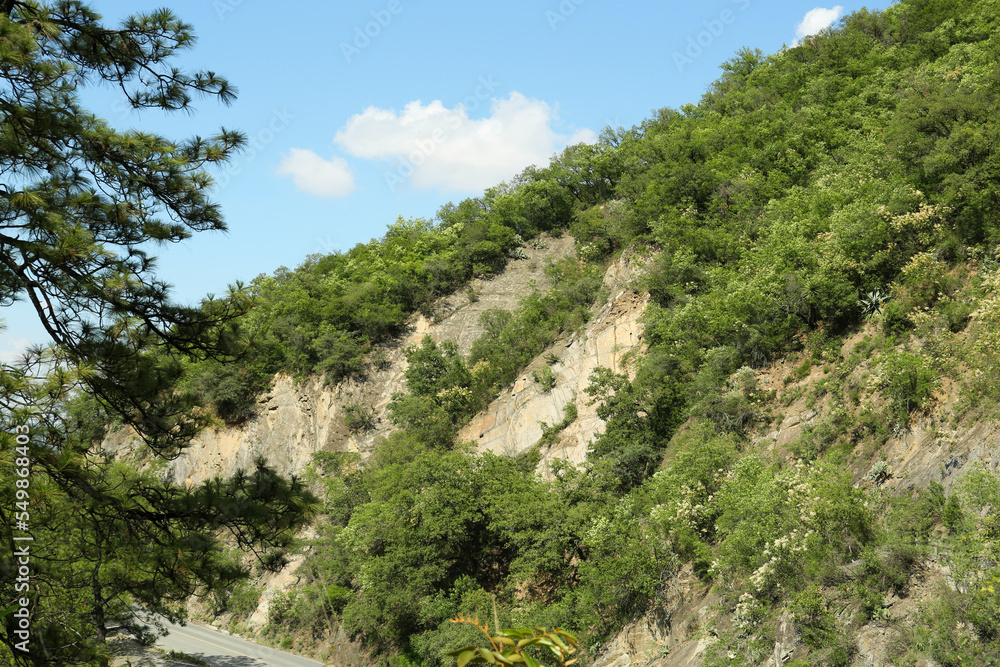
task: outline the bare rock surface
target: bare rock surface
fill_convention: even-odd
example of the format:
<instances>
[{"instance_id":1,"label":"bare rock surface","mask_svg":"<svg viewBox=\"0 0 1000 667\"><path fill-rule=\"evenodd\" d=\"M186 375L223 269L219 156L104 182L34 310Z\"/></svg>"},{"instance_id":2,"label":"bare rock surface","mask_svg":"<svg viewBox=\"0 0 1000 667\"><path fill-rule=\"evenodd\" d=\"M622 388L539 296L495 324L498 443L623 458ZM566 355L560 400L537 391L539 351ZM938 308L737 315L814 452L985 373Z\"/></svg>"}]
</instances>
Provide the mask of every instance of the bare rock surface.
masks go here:
<instances>
[{"instance_id":1,"label":"bare rock surface","mask_svg":"<svg viewBox=\"0 0 1000 667\"><path fill-rule=\"evenodd\" d=\"M651 611L629 624L602 648L593 663L593 667L697 667L702 664L705 651L716 639L705 631L705 624L719 600L695 575L690 564L686 564L677 573L665 588L663 594L653 602Z\"/></svg>"},{"instance_id":2,"label":"bare rock surface","mask_svg":"<svg viewBox=\"0 0 1000 667\"><path fill-rule=\"evenodd\" d=\"M393 393L405 391L406 347L419 344L426 335L435 341L454 340L463 354L467 354L473 342L483 331L479 321L482 312L493 308L516 309L523 297L533 289L544 291L550 287L544 270L550 263L573 255L573 238L565 236L559 238L543 237L537 247L524 247L529 259L511 260L504 272L489 280L475 279L471 285L475 298L461 291L439 301L431 318L421 315L413 316L408 334L393 344L382 349L383 361L377 366L369 367L365 376L329 385L321 377L298 381L286 375L275 376L271 389L258 398L256 415L245 423L237 426L207 429L197 436L183 455L168 463L165 473L174 481L191 484L202 482L215 476L229 477L239 469L250 468L257 457L262 457L282 475L298 474L309 464L314 453L321 450L357 453L363 458L371 452L377 441L393 430L387 414ZM368 430L351 432L344 423L348 407L354 405L370 413L375 426ZM136 443L126 435L116 434L105 443L105 449L120 453L129 451Z\"/></svg>"},{"instance_id":3,"label":"bare rock surface","mask_svg":"<svg viewBox=\"0 0 1000 667\"><path fill-rule=\"evenodd\" d=\"M511 456L529 449L542 438L543 428L562 422L567 404L575 404L578 418L560 433L556 443L542 452L542 468L547 470L546 462L559 457L577 463L584 461L588 444L604 425L585 391L590 383L590 374L599 366L630 374L631 368L627 361L643 350L641 318L649 298L633 290L631 285L648 260L647 256L629 255L615 262L607 271L604 281L610 295L607 303L599 309L580 333L558 341L530 364L514 383L459 432L458 440L475 442L478 452L490 451ZM544 367L550 354L559 359L552 366L556 386L547 392L533 380L532 372Z\"/></svg>"}]
</instances>

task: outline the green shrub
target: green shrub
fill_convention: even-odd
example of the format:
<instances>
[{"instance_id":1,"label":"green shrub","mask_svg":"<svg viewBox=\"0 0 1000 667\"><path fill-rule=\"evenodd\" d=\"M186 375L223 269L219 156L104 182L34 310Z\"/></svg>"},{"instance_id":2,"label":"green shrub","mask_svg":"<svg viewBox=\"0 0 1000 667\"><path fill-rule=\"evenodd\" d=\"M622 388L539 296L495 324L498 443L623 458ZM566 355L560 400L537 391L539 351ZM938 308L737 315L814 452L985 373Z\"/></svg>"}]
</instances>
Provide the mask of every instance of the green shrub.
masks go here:
<instances>
[{"instance_id":1,"label":"green shrub","mask_svg":"<svg viewBox=\"0 0 1000 667\"><path fill-rule=\"evenodd\" d=\"M725 480L725 475L739 455L739 443L736 435L719 435L708 425L684 431L675 438L671 446L673 454L667 465L642 486L646 503L650 506L650 518L669 542L673 551L683 560L692 562L699 577L707 578L714 554L708 544L713 541L718 513L717 495Z\"/></svg>"},{"instance_id":2,"label":"green shrub","mask_svg":"<svg viewBox=\"0 0 1000 667\"><path fill-rule=\"evenodd\" d=\"M885 304L882 310L882 331L888 336L903 334L914 326L908 315L908 311L904 304L899 301L894 300Z\"/></svg>"},{"instance_id":3,"label":"green shrub","mask_svg":"<svg viewBox=\"0 0 1000 667\"><path fill-rule=\"evenodd\" d=\"M949 291L950 283L947 274L948 268L946 264L935 258L932 253L925 252L914 255L900 273L900 282L905 288L908 303L911 309L932 305L945 292Z\"/></svg>"},{"instance_id":4,"label":"green shrub","mask_svg":"<svg viewBox=\"0 0 1000 667\"><path fill-rule=\"evenodd\" d=\"M924 409L940 382L938 374L930 365L927 359L920 355L901 351L888 354L879 368L879 383L885 395L890 401L892 410L898 422L905 424L908 420L908 415L914 411Z\"/></svg>"},{"instance_id":5,"label":"green shrub","mask_svg":"<svg viewBox=\"0 0 1000 667\"><path fill-rule=\"evenodd\" d=\"M627 375L613 372L606 368L598 367L592 372L586 393L593 397L591 403L598 403L597 415L607 423L604 432L591 443L588 460L595 461L602 459L610 461L622 494L640 484L660 466L665 448L678 425L686 418L686 398L680 385L663 376L656 356L650 356L638 371L634 381L630 381Z\"/></svg>"},{"instance_id":6,"label":"green shrub","mask_svg":"<svg viewBox=\"0 0 1000 667\"><path fill-rule=\"evenodd\" d=\"M347 332L336 330L331 330L323 333L309 345L310 354L317 360L314 368L314 372L325 375L328 382L334 382L341 379L362 374L364 366L364 357L370 348L362 342L360 338Z\"/></svg>"},{"instance_id":7,"label":"green shrub","mask_svg":"<svg viewBox=\"0 0 1000 667\"><path fill-rule=\"evenodd\" d=\"M353 433L360 433L369 431L375 428L376 423L374 409L362 406L356 403L351 403L344 407L344 423L348 430Z\"/></svg>"},{"instance_id":8,"label":"green shrub","mask_svg":"<svg viewBox=\"0 0 1000 667\"><path fill-rule=\"evenodd\" d=\"M253 417L255 413L257 396L269 387L271 375L250 359L245 364L208 361L195 365L191 370L188 381L190 388L201 396L205 404L211 404L218 416L228 424L239 424Z\"/></svg>"},{"instance_id":9,"label":"green shrub","mask_svg":"<svg viewBox=\"0 0 1000 667\"><path fill-rule=\"evenodd\" d=\"M871 467L865 478L866 480L879 485L888 479L892 477L892 470L889 464L885 461L877 461Z\"/></svg>"},{"instance_id":10,"label":"green shrub","mask_svg":"<svg viewBox=\"0 0 1000 667\"><path fill-rule=\"evenodd\" d=\"M941 515L943 525L948 529L950 533L957 533L962 529L963 515L960 502L956 494L952 494L947 500L943 508Z\"/></svg>"},{"instance_id":11,"label":"green shrub","mask_svg":"<svg viewBox=\"0 0 1000 667\"><path fill-rule=\"evenodd\" d=\"M938 303L937 308L946 321L948 329L953 333L958 333L965 329L969 322L975 309L972 303L965 301L958 301L950 299L945 299Z\"/></svg>"},{"instance_id":12,"label":"green shrub","mask_svg":"<svg viewBox=\"0 0 1000 667\"><path fill-rule=\"evenodd\" d=\"M657 591L663 578L677 567L676 562L632 513L633 499L626 497L619 501L610 516L602 516L593 521L582 542L588 552L588 558L581 564L578 603L596 629L594 640L606 637L643 612Z\"/></svg>"},{"instance_id":13,"label":"green shrub","mask_svg":"<svg viewBox=\"0 0 1000 667\"><path fill-rule=\"evenodd\" d=\"M872 619L878 618L882 611L882 604L886 593L893 592L898 595L905 595L910 579L919 568L922 561L922 552L914 545L897 540L882 548L867 547L862 554L862 562L855 584L855 590L867 618Z\"/></svg>"},{"instance_id":14,"label":"green shrub","mask_svg":"<svg viewBox=\"0 0 1000 667\"><path fill-rule=\"evenodd\" d=\"M926 489L915 488L913 496L908 495L891 497L883 513L883 521L890 539L908 543L925 543L929 537L931 529L940 521L946 500L943 487L935 482L931 482Z\"/></svg>"},{"instance_id":15,"label":"green shrub","mask_svg":"<svg viewBox=\"0 0 1000 667\"><path fill-rule=\"evenodd\" d=\"M867 442L881 446L889 437L891 432L892 416L888 406L878 411L865 405L860 411L851 433L852 440L856 443Z\"/></svg>"},{"instance_id":16,"label":"green shrub","mask_svg":"<svg viewBox=\"0 0 1000 667\"><path fill-rule=\"evenodd\" d=\"M692 414L707 420L714 424L720 432L743 432L750 428L756 420L757 412L754 406L743 392L738 390L734 390L723 393L716 393L705 397L692 408Z\"/></svg>"},{"instance_id":17,"label":"green shrub","mask_svg":"<svg viewBox=\"0 0 1000 667\"><path fill-rule=\"evenodd\" d=\"M563 407L564 417L562 421L554 425L550 426L545 422L539 422L542 429L542 435L538 443L540 445L550 445L556 442L558 434L564 430L576 420L578 416L578 410L574 402L569 402Z\"/></svg>"},{"instance_id":18,"label":"green shrub","mask_svg":"<svg viewBox=\"0 0 1000 667\"><path fill-rule=\"evenodd\" d=\"M790 609L804 644L813 649L820 649L828 647L836 636L836 624L832 613L829 609L827 601L820 590L813 585L796 595L791 602Z\"/></svg>"},{"instance_id":19,"label":"green shrub","mask_svg":"<svg viewBox=\"0 0 1000 667\"><path fill-rule=\"evenodd\" d=\"M944 667L961 667L967 665L991 665L1000 661L1000 644L994 636L991 641L985 641L975 628L969 629L969 601L967 595L954 591L943 584L935 592L934 596L920 606L915 627L915 644L917 649L932 658Z\"/></svg>"},{"instance_id":20,"label":"green shrub","mask_svg":"<svg viewBox=\"0 0 1000 667\"><path fill-rule=\"evenodd\" d=\"M537 371L532 371L532 378L539 386L543 393L548 393L555 387L556 379L553 371L550 366L545 366Z\"/></svg>"},{"instance_id":21,"label":"green shrub","mask_svg":"<svg viewBox=\"0 0 1000 667\"><path fill-rule=\"evenodd\" d=\"M739 461L717 495L719 517L716 523L718 532L717 569L721 574L748 574L750 586L764 596L777 595L779 590L790 592L802 584L805 569L832 559L849 558L873 539L873 516L866 506L863 492L853 487L848 476L832 467L800 465L780 471L758 456L750 455Z\"/></svg>"},{"instance_id":22,"label":"green shrub","mask_svg":"<svg viewBox=\"0 0 1000 667\"><path fill-rule=\"evenodd\" d=\"M260 601L260 597L263 587L254 586L245 581L241 581L234 586L226 602L226 609L241 621L247 619L257 608Z\"/></svg>"},{"instance_id":23,"label":"green shrub","mask_svg":"<svg viewBox=\"0 0 1000 667\"><path fill-rule=\"evenodd\" d=\"M852 414L847 410L836 408L827 418L815 425L806 426L801 437L789 447L797 457L807 461L814 461L832 445L850 432L853 425Z\"/></svg>"},{"instance_id":24,"label":"green shrub","mask_svg":"<svg viewBox=\"0 0 1000 667\"><path fill-rule=\"evenodd\" d=\"M995 646L1000 644L1000 568L995 567L986 572L982 579L978 581L970 596L968 617L981 639L986 642L992 642Z\"/></svg>"}]
</instances>

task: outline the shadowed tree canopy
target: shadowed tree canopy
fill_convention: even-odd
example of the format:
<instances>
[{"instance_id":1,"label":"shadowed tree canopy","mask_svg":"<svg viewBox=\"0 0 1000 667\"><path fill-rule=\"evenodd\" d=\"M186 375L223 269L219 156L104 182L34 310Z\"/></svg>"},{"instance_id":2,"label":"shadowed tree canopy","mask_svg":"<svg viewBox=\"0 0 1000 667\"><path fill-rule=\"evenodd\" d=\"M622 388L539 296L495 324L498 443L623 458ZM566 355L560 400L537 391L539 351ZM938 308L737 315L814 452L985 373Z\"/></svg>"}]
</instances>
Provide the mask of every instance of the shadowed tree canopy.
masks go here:
<instances>
[{"instance_id":1,"label":"shadowed tree canopy","mask_svg":"<svg viewBox=\"0 0 1000 667\"><path fill-rule=\"evenodd\" d=\"M244 144L242 134L224 130L210 139L195 137L178 142L137 130L119 131L79 105L78 92L87 85L101 84L119 87L134 108L188 109L194 94L209 95L229 104L236 94L226 80L210 72L187 73L168 65L172 55L193 45L191 29L165 10L126 19L117 30L104 27L98 15L78 1L49 4L5 2L0 17L0 109L0 303L28 302L69 365L87 370L79 377L98 398L156 448L169 455L202 425L189 414L190 405L179 396L162 400L179 372L176 361L181 355L224 356L234 351L232 320L247 308L247 300L238 289L223 300L207 299L199 309L171 304L166 285L155 277L151 246L187 239L194 231L225 230L220 208L207 197L211 182L205 166L226 160Z\"/></svg>"},{"instance_id":2,"label":"shadowed tree canopy","mask_svg":"<svg viewBox=\"0 0 1000 667\"><path fill-rule=\"evenodd\" d=\"M313 497L295 480L282 479L262 461L231 479L184 486L104 456L98 449L110 424L127 426L147 444L146 455L175 457L205 423L190 395L175 386L188 359L229 359L241 351L235 320L249 309L250 299L237 286L223 299L208 298L195 308L171 302L167 285L155 276L152 250L159 244L181 242L194 232L226 230L219 207L208 198L212 180L206 168L229 159L245 143L242 134L222 129L217 136L176 141L138 130L119 131L80 105L80 92L89 85L119 87L133 107L185 111L197 94L230 103L236 93L226 80L210 72L189 73L171 66L172 56L195 43L191 29L166 10L134 15L112 29L81 1L41 2L0 1L0 305L28 302L53 341L50 346L29 351L20 362L0 364L0 540L14 552L14 533L31 536L31 582L27 590L15 589L16 565L5 556L0 565L0 664L88 664L103 659L105 637L118 631L148 638L150 630L140 622L150 611L181 619L187 597L217 592L247 574L239 559L227 553L227 547L253 552L266 567L279 567L292 533L309 511ZM11 604L30 596L31 634L28 652L19 650Z\"/></svg>"}]
</instances>

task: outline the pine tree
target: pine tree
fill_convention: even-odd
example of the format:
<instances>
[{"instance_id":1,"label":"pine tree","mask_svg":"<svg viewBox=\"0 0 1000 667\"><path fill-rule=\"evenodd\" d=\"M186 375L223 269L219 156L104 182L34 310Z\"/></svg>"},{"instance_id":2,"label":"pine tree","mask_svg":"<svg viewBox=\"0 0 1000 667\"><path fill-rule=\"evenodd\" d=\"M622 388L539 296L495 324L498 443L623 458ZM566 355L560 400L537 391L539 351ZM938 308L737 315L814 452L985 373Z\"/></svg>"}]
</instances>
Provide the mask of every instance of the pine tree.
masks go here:
<instances>
[{"instance_id":1,"label":"pine tree","mask_svg":"<svg viewBox=\"0 0 1000 667\"><path fill-rule=\"evenodd\" d=\"M29 351L21 363L0 365L0 539L13 554L22 543L13 539L30 535L30 584L25 592L16 588L17 559L0 558L0 640L15 661L26 664L85 664L101 658L106 637L118 631L149 638L151 612L182 618L180 602L193 594L218 592L246 573L226 547L253 551L266 567L280 566L282 552L311 507L312 497L296 480L282 480L260 460L252 471L187 489L102 456L98 449L110 424L133 430L154 457L176 457L205 422L192 396L177 388L186 359L227 359L240 352L236 321L251 305L239 285L223 299L207 299L198 307L177 306L153 270L152 245L183 241L194 232L226 229L220 209L209 197L212 180L206 168L229 159L245 143L242 134L222 129L216 137L175 141L137 130L120 131L82 106L79 93L89 84L119 87L135 109L187 110L196 94L231 103L236 93L226 80L210 72L187 73L171 65L173 55L195 43L191 28L165 10L126 18L117 29L105 26L96 12L76 0L46 3L0 0L0 305L27 300L53 341L50 346ZM30 652L19 651L14 603L30 596L31 628ZM21 470L30 472L19 490L15 483Z\"/></svg>"}]
</instances>

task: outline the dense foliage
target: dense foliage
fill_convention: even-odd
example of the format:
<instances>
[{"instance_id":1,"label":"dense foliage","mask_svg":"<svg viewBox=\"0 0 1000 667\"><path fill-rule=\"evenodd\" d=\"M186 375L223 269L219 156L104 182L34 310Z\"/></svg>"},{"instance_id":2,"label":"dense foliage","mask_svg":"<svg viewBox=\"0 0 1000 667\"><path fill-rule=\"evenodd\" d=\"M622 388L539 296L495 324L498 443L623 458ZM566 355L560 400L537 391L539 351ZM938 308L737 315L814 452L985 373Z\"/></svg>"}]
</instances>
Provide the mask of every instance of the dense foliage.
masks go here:
<instances>
[{"instance_id":1,"label":"dense foliage","mask_svg":"<svg viewBox=\"0 0 1000 667\"><path fill-rule=\"evenodd\" d=\"M50 347L28 350L20 360L0 362L0 539L7 550L0 564L0 663L59 665L107 663L107 636L125 632L145 641L157 631L156 613L180 620L188 597L223 590L248 573L222 555L232 548L255 552L264 567L279 567L294 530L305 521L312 497L300 482L282 479L263 463L230 479L185 488L106 457L98 448L112 425L136 435L146 459L175 457L210 419L194 394L177 386L188 364L207 359L231 361L244 347L234 320L250 308L250 296L237 287L224 299L206 299L199 308L175 305L153 270L155 244L180 241L199 231L226 229L219 208L209 198L209 166L226 160L244 144L242 134L221 130L217 137L176 141L136 130L119 131L81 106L88 85L104 84L120 88L133 107L183 112L198 93L229 103L234 94L226 80L210 72L187 72L174 65L176 54L194 44L192 30L166 10L132 16L113 29L81 1L41 3L10 0L0 3L0 174L0 304L27 301L51 339Z\"/></svg>"},{"instance_id":2,"label":"dense foliage","mask_svg":"<svg viewBox=\"0 0 1000 667\"><path fill-rule=\"evenodd\" d=\"M482 640L475 627L450 620L476 615L502 627L559 627L579 637L584 661L633 618L647 611L670 612L671 591L682 574L716 587L723 613L705 664L759 664L772 653L778 619L791 617L812 663L849 664L858 650L851 632L871 621L892 626L900 665L930 657L942 664L994 664L1000 655L998 543L1000 478L972 467L948 492L935 483L898 498L881 490L894 471L878 454L889 438L906 434L917 414L931 409L947 380L960 396L954 420L990 414L1000 396L1000 221L997 217L1000 133L1000 1L903 0L884 12L856 11L834 29L770 56L748 49L737 52L699 103L660 111L637 128L606 130L594 146L576 146L478 197L442 207L434 221L398 220L381 239L254 280L246 295L256 306L235 325L213 325L217 343L248 348L236 364L223 359L175 360L169 372L185 376L185 401L194 393L232 423L252 417L253 396L279 371L337 379L365 374L416 310L432 316L435 300L518 259L522 243L542 233L573 235L578 257L549 267L551 290L528 293L515 311L488 310L469 356L429 338L408 350L407 391L394 395L389 413L396 428L362 466L342 455L318 454L311 475L324 494L323 513L295 589L272 600L265 635L303 648L331 638L338 628L362 643L376 661L400 666L450 664L456 650ZM455 433L554 341L588 321L606 261L637 244L657 257L642 280L653 301L646 312L646 353L629 374L597 369L587 390L606 426L580 467L559 461L540 476L538 448L515 457L475 454ZM205 535L185 543L195 578L212 590L219 607L246 618L255 593ZM886 596L906 594L932 543L946 554L960 590L946 590L918 609L919 624L904 627L885 613ZM782 423L781 408L799 401L824 413L782 450L754 438ZM154 480L108 463L99 478L112 487L82 503L94 513L134 483L158 490ZM236 495L268 487L280 498L300 497L261 472L191 493ZM127 559L140 546L129 537L122 562L104 562L99 595L116 582L144 582ZM763 383L761 370L794 359L783 385ZM370 408L354 404L348 409L350 429L370 428ZM187 592L187 579L150 592L163 601ZM140 523L137 530L171 544L178 534ZM303 507L289 500L279 543ZM570 408L563 423L546 429L542 445L577 418ZM171 488L162 509L194 501ZM543 391L556 381L542 369L534 377ZM245 506L250 521L261 497L252 495Z\"/></svg>"},{"instance_id":3,"label":"dense foliage","mask_svg":"<svg viewBox=\"0 0 1000 667\"><path fill-rule=\"evenodd\" d=\"M498 619L500 627L559 626L576 633L590 654L630 619L662 604L684 565L722 594L728 619L707 659L712 664L759 664L772 650L776 620L786 608L817 663L849 664L857 650L850 629L883 616L884 595L905 592L929 541L945 532L969 585L967 593L950 592L922 610L925 629L896 628L903 663L929 655L943 664L989 664L1000 652L989 557L997 546L994 522L980 518L1000 480L983 471L947 498L939 486L893 500L877 490L894 473L885 461L869 462L888 438L906 432L915 414L930 408L945 376L962 385L963 411L982 410L996 391L998 197L999 2L984 0L964 6L926 0L905 0L883 12L857 11L832 30L769 56L745 48L722 66L723 73L699 103L661 111L637 128L605 130L598 145L574 147L480 198L445 207L436 223L397 223L383 241L262 281L261 287L336 276L353 256L392 246L400 224L435 238L489 223L529 238L538 231L573 234L581 264L564 265L551 293L530 295L517 313L490 312L470 358L428 340L409 352L408 393L395 397L392 413L398 428L365 466L325 474L329 519L312 561L314 573L272 618L268 633L314 642L338 624L391 664L449 664L449 652L478 639L447 621L459 614ZM582 319L571 312L591 300L585 273L635 243L658 251L643 286L654 298L646 316L648 351L633 375L598 369L588 390L606 424L583 467L559 463L542 479L532 453L515 458L470 455L453 434L551 340L551 333ZM782 419L774 410L801 398L829 403L827 415L788 446L794 460L753 444L750 434ZM431 281L420 268L392 273L412 282L406 292L432 297L485 270L467 259L450 283ZM759 384L759 369L785 358L798 358L784 388ZM359 355L379 334L358 324L347 335ZM875 333L842 357L843 340L864 325ZM818 371L825 377L804 398L797 384ZM847 622L832 613L834 602L861 610ZM498 246L496 269L517 246ZM431 302L399 302L399 313ZM552 380L539 370L534 377L544 390Z\"/></svg>"}]
</instances>

